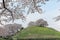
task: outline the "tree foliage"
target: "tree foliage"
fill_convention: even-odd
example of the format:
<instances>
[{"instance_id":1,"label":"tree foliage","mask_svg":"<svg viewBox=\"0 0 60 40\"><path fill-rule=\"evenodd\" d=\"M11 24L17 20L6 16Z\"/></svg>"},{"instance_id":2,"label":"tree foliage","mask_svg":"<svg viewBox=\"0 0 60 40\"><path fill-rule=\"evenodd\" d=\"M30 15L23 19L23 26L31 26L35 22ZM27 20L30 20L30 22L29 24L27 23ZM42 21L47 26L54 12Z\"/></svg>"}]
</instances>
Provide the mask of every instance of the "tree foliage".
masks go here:
<instances>
[{"instance_id":1,"label":"tree foliage","mask_svg":"<svg viewBox=\"0 0 60 40\"><path fill-rule=\"evenodd\" d=\"M40 19L35 22L37 26L44 27L48 26L47 20L46 22L44 19Z\"/></svg>"},{"instance_id":2,"label":"tree foliage","mask_svg":"<svg viewBox=\"0 0 60 40\"><path fill-rule=\"evenodd\" d=\"M9 22L13 20L14 21L16 19L20 19L25 20L26 18L24 14L26 12L24 12L26 7L27 8L28 8L27 14L36 12L41 13L42 13L42 9L40 4L45 4L46 1L49 1L47 0L2 0L2 2L0 2L1 7L0 8L1 12L0 10L0 24L3 24L2 21L7 22Z\"/></svg>"},{"instance_id":3,"label":"tree foliage","mask_svg":"<svg viewBox=\"0 0 60 40\"><path fill-rule=\"evenodd\" d=\"M32 22L29 22L28 26L35 26L35 22L31 21Z\"/></svg>"},{"instance_id":4,"label":"tree foliage","mask_svg":"<svg viewBox=\"0 0 60 40\"><path fill-rule=\"evenodd\" d=\"M0 36L2 37L6 37L15 35L15 34L23 29L22 25L20 24L13 23L15 24L10 24L4 25L4 29L3 27L0 27Z\"/></svg>"},{"instance_id":5,"label":"tree foliage","mask_svg":"<svg viewBox=\"0 0 60 40\"><path fill-rule=\"evenodd\" d=\"M55 21L59 21L60 20L60 16L58 16L52 19L55 19Z\"/></svg>"},{"instance_id":6,"label":"tree foliage","mask_svg":"<svg viewBox=\"0 0 60 40\"><path fill-rule=\"evenodd\" d=\"M32 22L32 21L27 25L30 26L35 26L44 27L48 26L47 20L46 22L44 19L39 19L35 22Z\"/></svg>"}]
</instances>

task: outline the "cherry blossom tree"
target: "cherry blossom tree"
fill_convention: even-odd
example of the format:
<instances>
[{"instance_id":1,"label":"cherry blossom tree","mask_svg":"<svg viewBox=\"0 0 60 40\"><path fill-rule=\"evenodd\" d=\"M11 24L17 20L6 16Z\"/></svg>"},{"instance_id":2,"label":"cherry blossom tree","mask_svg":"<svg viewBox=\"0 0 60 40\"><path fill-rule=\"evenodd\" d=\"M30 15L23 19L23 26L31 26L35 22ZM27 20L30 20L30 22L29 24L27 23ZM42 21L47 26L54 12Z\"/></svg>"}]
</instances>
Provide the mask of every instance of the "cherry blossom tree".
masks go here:
<instances>
[{"instance_id":1,"label":"cherry blossom tree","mask_svg":"<svg viewBox=\"0 0 60 40\"><path fill-rule=\"evenodd\" d=\"M21 19L25 21L26 20L26 16L24 15L26 7L28 9L27 14L32 13L33 13L37 12L41 14L42 12L41 4L45 4L47 2L45 1L49 1L47 0L2 0L2 2L0 2L0 24L3 24L3 22L10 22L10 21L14 22L15 19Z\"/></svg>"}]
</instances>

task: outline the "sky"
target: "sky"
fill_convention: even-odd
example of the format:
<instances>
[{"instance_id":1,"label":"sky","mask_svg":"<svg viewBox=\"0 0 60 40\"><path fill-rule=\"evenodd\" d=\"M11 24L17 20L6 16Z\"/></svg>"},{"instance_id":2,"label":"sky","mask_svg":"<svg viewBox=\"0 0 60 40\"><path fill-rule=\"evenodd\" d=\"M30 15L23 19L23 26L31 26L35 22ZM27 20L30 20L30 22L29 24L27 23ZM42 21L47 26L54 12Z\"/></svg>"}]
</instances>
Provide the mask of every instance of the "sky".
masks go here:
<instances>
[{"instance_id":1,"label":"sky","mask_svg":"<svg viewBox=\"0 0 60 40\"><path fill-rule=\"evenodd\" d=\"M51 0L45 3L47 4L43 5L42 4L43 13L42 14L36 13L31 14L27 15L27 17L26 22L19 21L16 23L23 23L21 24L25 27L27 27L28 23L31 21L35 21L41 18L47 21L49 25L48 27L54 28L55 29L59 31L60 31L60 21L55 22L55 19L52 19L55 17L59 15L60 15L60 10L59 12L60 6L60 2L59 2L56 0Z\"/></svg>"},{"instance_id":2,"label":"sky","mask_svg":"<svg viewBox=\"0 0 60 40\"><path fill-rule=\"evenodd\" d=\"M47 21L49 25L48 27L53 28L59 31L60 31L60 21L55 22L55 19L52 19L55 17L59 15L60 15L60 10L59 12L60 6L60 2L56 0L48 0L50 1L46 2L45 6L44 3L41 8L43 9L43 13L42 14L36 13L26 15L25 13L26 16L27 18L25 22L21 22L23 21L21 19L17 20L15 20L15 23L22 24L22 25L25 29L27 27L29 22L31 21L35 21L39 19L43 19ZM25 11L27 9L26 7Z\"/></svg>"}]
</instances>

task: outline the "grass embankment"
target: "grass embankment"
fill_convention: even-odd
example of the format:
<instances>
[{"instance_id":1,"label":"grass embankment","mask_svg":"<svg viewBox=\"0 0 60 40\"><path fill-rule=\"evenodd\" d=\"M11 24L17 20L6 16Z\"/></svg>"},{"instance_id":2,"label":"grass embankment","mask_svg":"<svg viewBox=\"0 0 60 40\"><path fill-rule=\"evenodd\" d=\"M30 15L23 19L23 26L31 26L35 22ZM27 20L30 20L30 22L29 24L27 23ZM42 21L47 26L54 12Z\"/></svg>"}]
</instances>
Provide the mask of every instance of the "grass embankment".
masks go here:
<instances>
[{"instance_id":1,"label":"grass embankment","mask_svg":"<svg viewBox=\"0 0 60 40\"><path fill-rule=\"evenodd\" d=\"M50 28L44 27L38 27L32 26L34 27L29 27L25 29L24 29L20 32L18 33L14 36L13 37L14 40L17 39L48 39L46 40L51 39L52 40L52 39L56 40L54 39L59 38L60 40L60 32L58 32L55 30Z\"/></svg>"}]
</instances>

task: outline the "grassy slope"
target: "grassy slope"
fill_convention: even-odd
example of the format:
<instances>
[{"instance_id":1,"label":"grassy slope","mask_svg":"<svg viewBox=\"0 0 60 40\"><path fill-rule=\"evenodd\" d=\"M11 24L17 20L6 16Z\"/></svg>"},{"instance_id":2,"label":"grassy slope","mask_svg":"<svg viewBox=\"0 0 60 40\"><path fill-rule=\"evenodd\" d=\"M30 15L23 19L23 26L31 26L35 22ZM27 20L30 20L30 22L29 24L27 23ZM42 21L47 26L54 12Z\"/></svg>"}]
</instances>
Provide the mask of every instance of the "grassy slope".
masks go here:
<instances>
[{"instance_id":1,"label":"grassy slope","mask_svg":"<svg viewBox=\"0 0 60 40\"><path fill-rule=\"evenodd\" d=\"M58 32L50 28L42 27L29 27L23 30L19 33L17 35L13 36L14 39L19 38L17 39L24 38L60 38L60 32Z\"/></svg>"}]
</instances>

